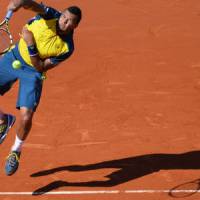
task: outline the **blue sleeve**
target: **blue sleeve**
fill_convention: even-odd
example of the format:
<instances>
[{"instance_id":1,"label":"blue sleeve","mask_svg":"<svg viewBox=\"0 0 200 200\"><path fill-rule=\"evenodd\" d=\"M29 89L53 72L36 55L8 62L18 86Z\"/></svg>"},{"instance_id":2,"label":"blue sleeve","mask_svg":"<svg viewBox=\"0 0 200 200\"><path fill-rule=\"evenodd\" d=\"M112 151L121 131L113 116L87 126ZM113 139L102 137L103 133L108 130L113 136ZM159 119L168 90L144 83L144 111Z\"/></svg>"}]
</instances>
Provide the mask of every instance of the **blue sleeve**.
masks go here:
<instances>
[{"instance_id":1,"label":"blue sleeve","mask_svg":"<svg viewBox=\"0 0 200 200\"><path fill-rule=\"evenodd\" d=\"M51 7L46 6L43 4L40 5L44 8L45 14L40 14L41 17L48 20L48 19L59 18L61 14L61 12L57 11L57 10Z\"/></svg>"},{"instance_id":2,"label":"blue sleeve","mask_svg":"<svg viewBox=\"0 0 200 200\"><path fill-rule=\"evenodd\" d=\"M45 6L45 5L41 3L41 5L44 9L45 13L43 14L39 14L29 20L28 22L29 26L32 22L41 18L43 18L47 20L58 18L57 19L60 17L61 13L53 8Z\"/></svg>"}]
</instances>

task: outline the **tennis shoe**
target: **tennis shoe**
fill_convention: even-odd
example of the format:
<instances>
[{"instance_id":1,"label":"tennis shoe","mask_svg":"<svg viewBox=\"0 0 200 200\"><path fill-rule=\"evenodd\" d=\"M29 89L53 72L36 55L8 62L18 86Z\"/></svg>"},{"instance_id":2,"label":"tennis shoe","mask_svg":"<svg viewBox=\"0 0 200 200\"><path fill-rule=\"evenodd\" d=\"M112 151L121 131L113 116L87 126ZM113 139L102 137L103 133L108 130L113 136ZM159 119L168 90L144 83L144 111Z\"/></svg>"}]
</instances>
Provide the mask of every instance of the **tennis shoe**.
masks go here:
<instances>
[{"instance_id":1,"label":"tennis shoe","mask_svg":"<svg viewBox=\"0 0 200 200\"><path fill-rule=\"evenodd\" d=\"M8 133L10 128L14 125L16 118L15 116L8 114L6 114L7 120L7 122L0 125L0 144L3 142L6 137Z\"/></svg>"},{"instance_id":2,"label":"tennis shoe","mask_svg":"<svg viewBox=\"0 0 200 200\"><path fill-rule=\"evenodd\" d=\"M17 170L19 165L19 161L21 152L13 151L9 154L9 155L6 160L5 169L6 175L10 176L14 174Z\"/></svg>"}]
</instances>

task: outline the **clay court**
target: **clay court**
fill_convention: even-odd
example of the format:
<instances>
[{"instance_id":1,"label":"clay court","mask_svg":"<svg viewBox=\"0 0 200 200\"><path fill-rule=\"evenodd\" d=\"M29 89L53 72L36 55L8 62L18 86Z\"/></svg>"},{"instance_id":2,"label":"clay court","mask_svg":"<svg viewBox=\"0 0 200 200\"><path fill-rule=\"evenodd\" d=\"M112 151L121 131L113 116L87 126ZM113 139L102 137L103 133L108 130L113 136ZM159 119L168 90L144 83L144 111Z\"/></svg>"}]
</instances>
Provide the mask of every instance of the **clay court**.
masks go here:
<instances>
[{"instance_id":1,"label":"clay court","mask_svg":"<svg viewBox=\"0 0 200 200\"><path fill-rule=\"evenodd\" d=\"M81 7L83 11L83 19L75 34L75 52L72 57L58 67L48 72L48 77L44 84L44 88L40 104L34 118L33 128L24 146L19 169L15 175L8 177L4 174L4 168L5 158L9 152L15 136L15 126L10 132L4 143L0 146L0 199L9 200L15 199L19 200L48 199L113 200L119 199L130 200L158 200L182 199L195 200L200 198L200 140L200 7L199 0L116 0L112 1L92 0L44 0L43 3L61 10L65 7L75 4ZM23 26L35 13L21 9L11 18L11 29L16 41ZM0 99L0 106L4 111L19 115L15 108L18 84L16 84L10 92ZM1 19L5 15L7 1L1 0Z\"/></svg>"}]
</instances>

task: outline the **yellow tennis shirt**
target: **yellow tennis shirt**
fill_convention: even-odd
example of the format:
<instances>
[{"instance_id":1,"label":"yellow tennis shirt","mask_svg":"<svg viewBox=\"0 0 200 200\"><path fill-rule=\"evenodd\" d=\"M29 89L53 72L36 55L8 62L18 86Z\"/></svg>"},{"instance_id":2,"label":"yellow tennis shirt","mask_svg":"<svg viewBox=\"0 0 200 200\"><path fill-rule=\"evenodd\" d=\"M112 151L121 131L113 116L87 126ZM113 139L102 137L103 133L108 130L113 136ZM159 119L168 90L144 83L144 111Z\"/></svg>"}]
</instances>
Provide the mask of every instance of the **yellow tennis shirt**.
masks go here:
<instances>
[{"instance_id":1,"label":"yellow tennis shirt","mask_svg":"<svg viewBox=\"0 0 200 200\"><path fill-rule=\"evenodd\" d=\"M69 57L72 53L74 49L73 40L73 33L67 35L62 37L57 34L57 27L58 19L61 13L60 13L52 8L48 7L46 7L46 14L42 16L38 15L34 18L30 20L30 22L26 25L27 29L33 33L36 44L40 58L43 60L43 59L50 58L52 63L56 64L64 60ZM24 60L27 64L32 66L31 60L28 51L27 45L23 38L21 38L19 42L18 47L20 54Z\"/></svg>"}]
</instances>

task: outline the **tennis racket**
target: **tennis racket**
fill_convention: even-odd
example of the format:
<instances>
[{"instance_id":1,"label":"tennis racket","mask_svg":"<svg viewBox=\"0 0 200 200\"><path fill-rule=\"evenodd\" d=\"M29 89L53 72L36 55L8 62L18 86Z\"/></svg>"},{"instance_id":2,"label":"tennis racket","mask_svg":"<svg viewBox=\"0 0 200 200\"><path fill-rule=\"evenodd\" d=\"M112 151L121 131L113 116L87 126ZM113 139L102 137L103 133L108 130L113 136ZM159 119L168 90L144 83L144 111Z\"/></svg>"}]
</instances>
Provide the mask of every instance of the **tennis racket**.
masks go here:
<instances>
[{"instance_id":1,"label":"tennis racket","mask_svg":"<svg viewBox=\"0 0 200 200\"><path fill-rule=\"evenodd\" d=\"M5 53L10 50L11 47L13 43L13 38L9 30L9 21L12 16L13 12L12 10L9 10L6 15L5 19L0 23L0 55L4 54Z\"/></svg>"}]
</instances>

